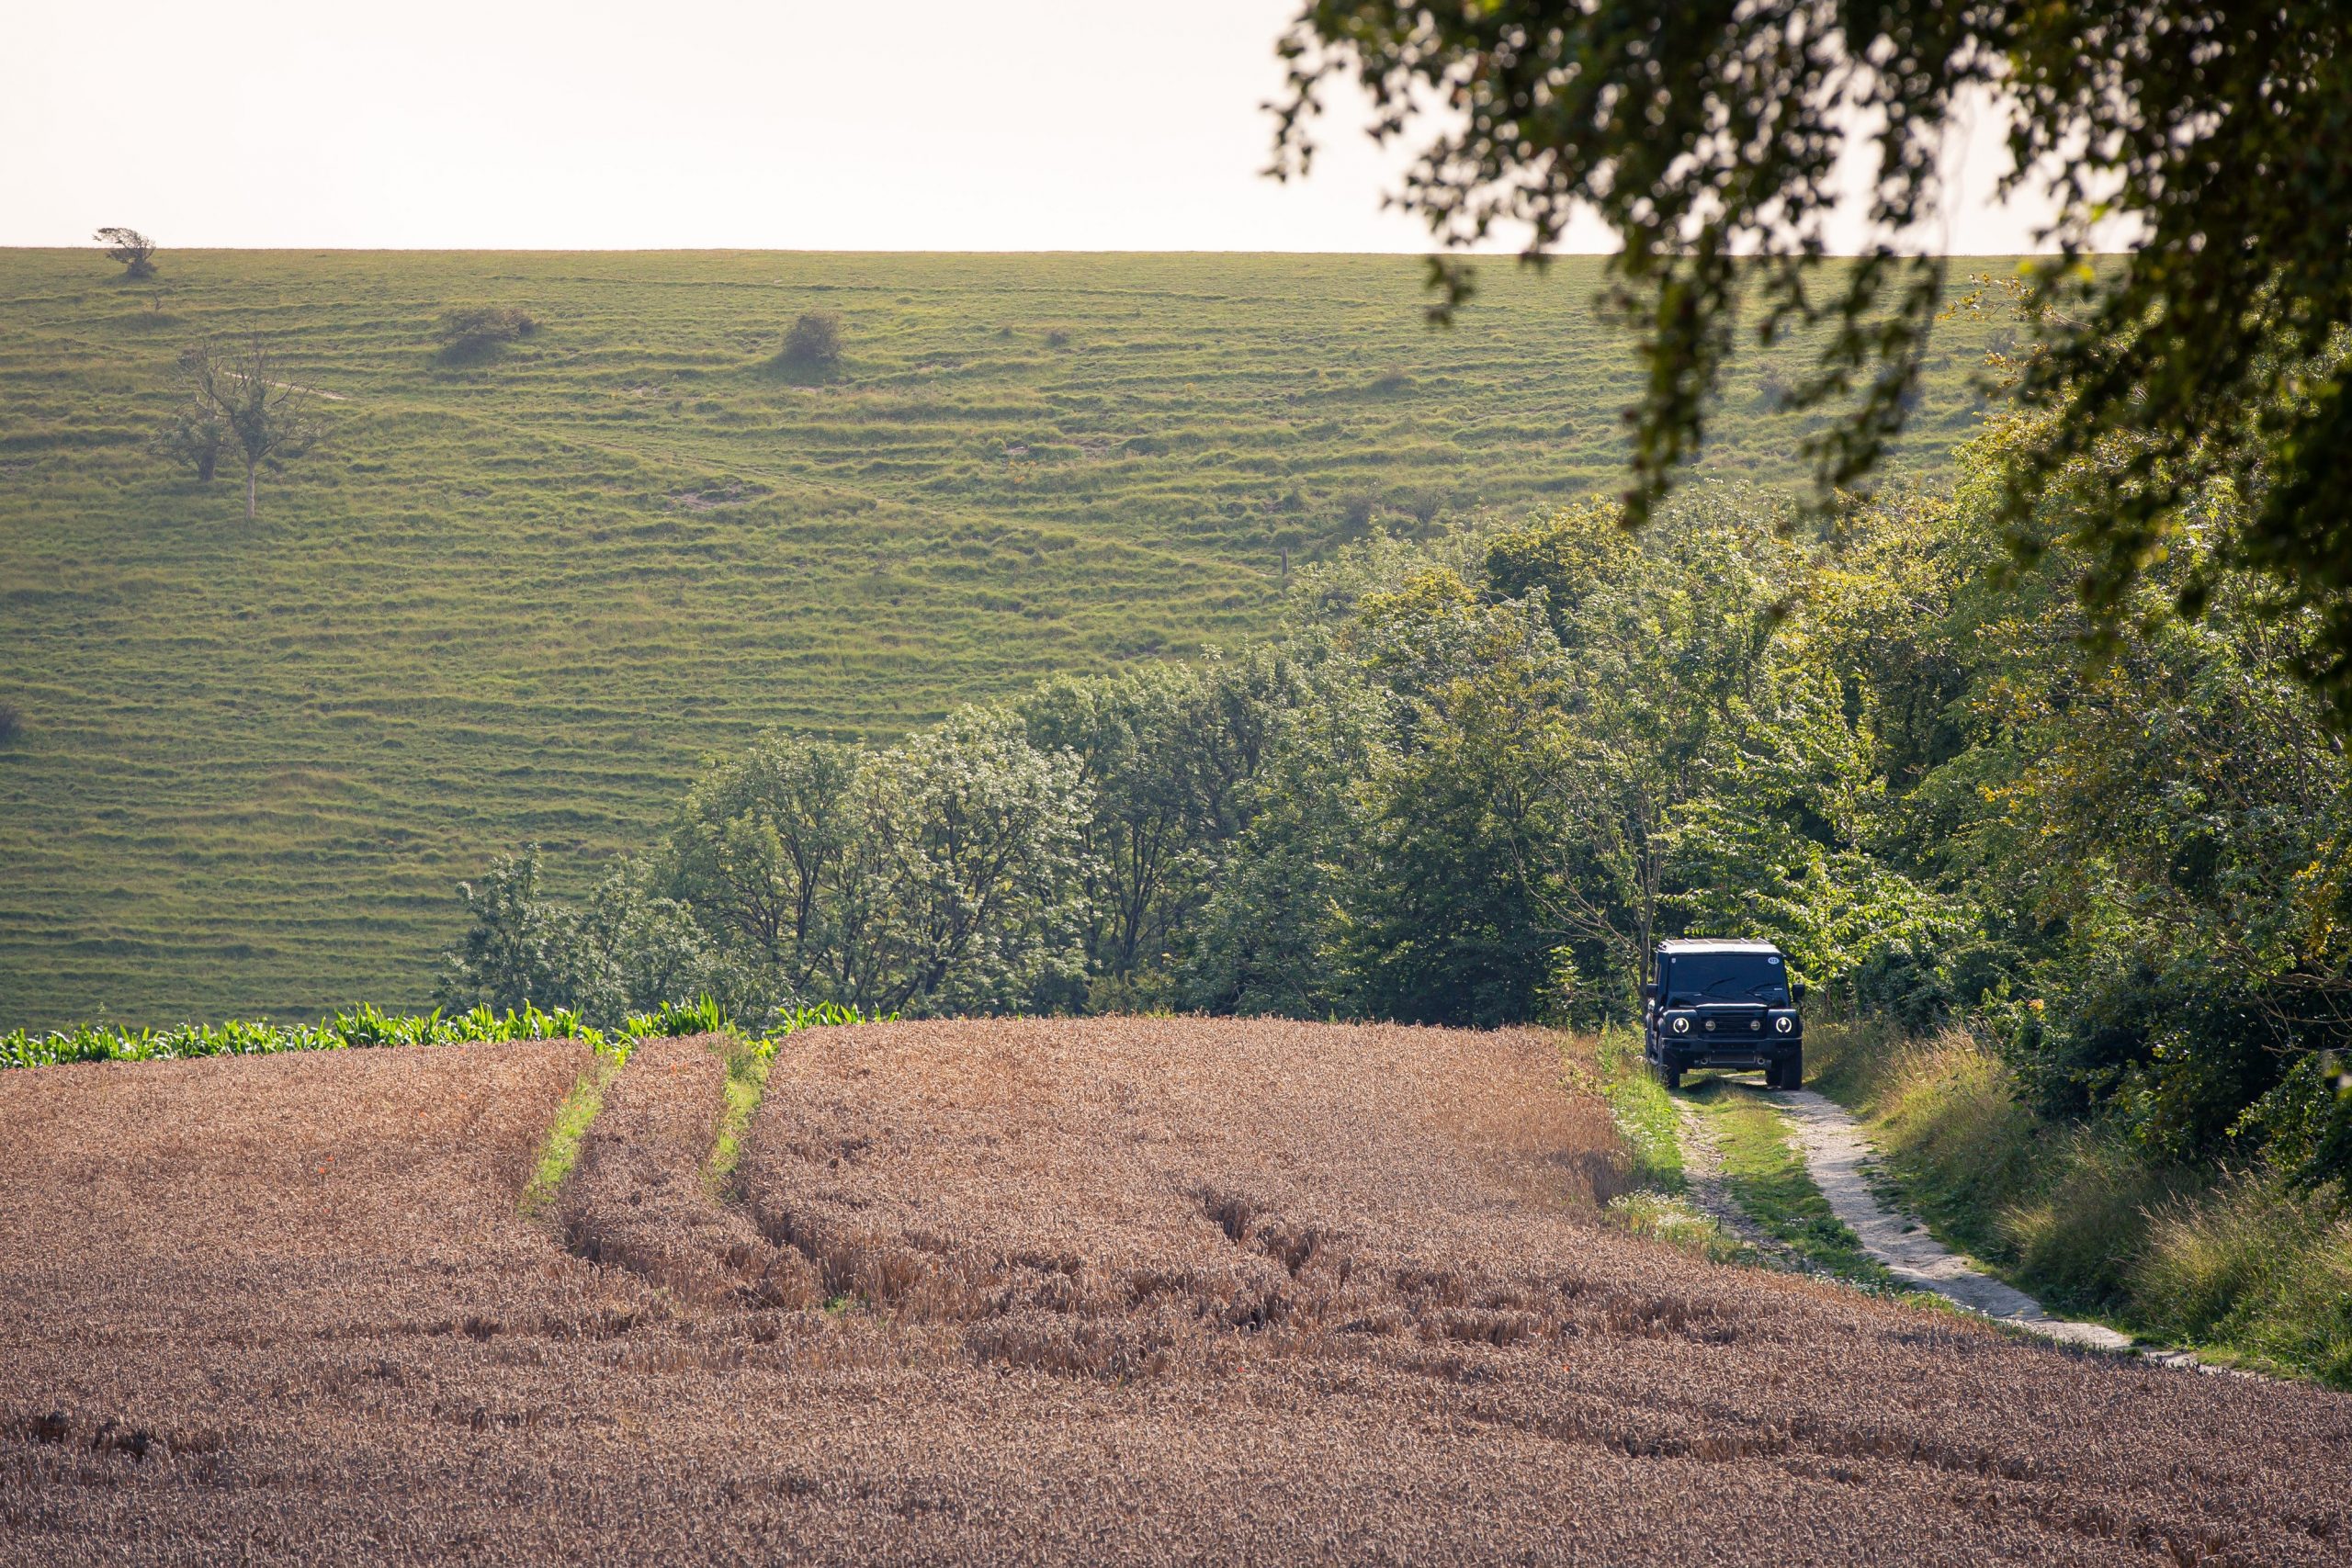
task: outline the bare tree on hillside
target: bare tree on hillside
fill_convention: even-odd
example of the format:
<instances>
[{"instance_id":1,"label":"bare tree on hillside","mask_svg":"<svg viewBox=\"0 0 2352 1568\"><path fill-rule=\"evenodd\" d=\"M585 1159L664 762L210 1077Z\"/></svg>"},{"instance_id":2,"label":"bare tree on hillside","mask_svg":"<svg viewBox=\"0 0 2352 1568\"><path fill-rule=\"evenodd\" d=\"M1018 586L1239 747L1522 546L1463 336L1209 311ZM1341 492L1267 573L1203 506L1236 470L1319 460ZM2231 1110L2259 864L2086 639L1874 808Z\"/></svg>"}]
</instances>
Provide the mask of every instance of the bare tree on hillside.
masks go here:
<instances>
[{"instance_id":1,"label":"bare tree on hillside","mask_svg":"<svg viewBox=\"0 0 2352 1568\"><path fill-rule=\"evenodd\" d=\"M124 265L126 279L144 279L153 276L156 270L153 259L158 248L153 239L133 229L110 226L97 229L94 233L94 240L107 247L105 254L111 259Z\"/></svg>"},{"instance_id":2,"label":"bare tree on hillside","mask_svg":"<svg viewBox=\"0 0 2352 1568\"><path fill-rule=\"evenodd\" d=\"M243 461L247 480L247 521L255 519L257 509L257 474L264 467L277 472L285 462L305 452L322 431L311 413L309 390L276 377L278 371L261 339L255 335L247 351L232 355L217 353L208 345L195 345L183 354L180 364L189 379L195 409L216 419L226 430L226 447Z\"/></svg>"}]
</instances>

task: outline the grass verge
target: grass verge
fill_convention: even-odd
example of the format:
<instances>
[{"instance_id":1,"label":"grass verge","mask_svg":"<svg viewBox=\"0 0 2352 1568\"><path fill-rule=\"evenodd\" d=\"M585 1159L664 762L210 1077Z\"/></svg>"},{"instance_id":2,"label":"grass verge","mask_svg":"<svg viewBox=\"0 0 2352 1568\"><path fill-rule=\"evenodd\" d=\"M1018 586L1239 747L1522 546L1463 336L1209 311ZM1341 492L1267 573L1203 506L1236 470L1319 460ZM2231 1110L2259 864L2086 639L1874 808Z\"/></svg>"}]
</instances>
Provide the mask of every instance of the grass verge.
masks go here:
<instances>
[{"instance_id":1,"label":"grass verge","mask_svg":"<svg viewBox=\"0 0 2352 1568\"><path fill-rule=\"evenodd\" d=\"M1633 1173L1639 1185L1672 1196L1680 1196L1687 1189L1675 1104L1664 1087L1647 1075L1637 1038L1625 1031L1611 1030L1600 1034L1597 1055L1603 1092L1633 1162Z\"/></svg>"},{"instance_id":2,"label":"grass verge","mask_svg":"<svg viewBox=\"0 0 2352 1568\"><path fill-rule=\"evenodd\" d=\"M2143 1340L2193 1348L2201 1358L2352 1389L2352 1205L2334 1183L2299 1191L2271 1171L2202 1172L2158 1164L2101 1127L2048 1122L2018 1103L2002 1063L1962 1030L1915 1040L1875 1022L1828 1024L1807 1031L1813 1086L1855 1111L1880 1148L1901 1199L1941 1239L2055 1309L2107 1321Z\"/></svg>"},{"instance_id":3,"label":"grass verge","mask_svg":"<svg viewBox=\"0 0 2352 1568\"><path fill-rule=\"evenodd\" d=\"M1666 1089L1647 1075L1637 1039L1624 1031L1609 1030L1600 1034L1594 1055L1601 1090L1628 1155L1634 1189L1610 1201L1607 1217L1632 1234L1665 1242L1714 1261L1736 1261L1752 1251L1690 1201L1676 1109Z\"/></svg>"}]
</instances>

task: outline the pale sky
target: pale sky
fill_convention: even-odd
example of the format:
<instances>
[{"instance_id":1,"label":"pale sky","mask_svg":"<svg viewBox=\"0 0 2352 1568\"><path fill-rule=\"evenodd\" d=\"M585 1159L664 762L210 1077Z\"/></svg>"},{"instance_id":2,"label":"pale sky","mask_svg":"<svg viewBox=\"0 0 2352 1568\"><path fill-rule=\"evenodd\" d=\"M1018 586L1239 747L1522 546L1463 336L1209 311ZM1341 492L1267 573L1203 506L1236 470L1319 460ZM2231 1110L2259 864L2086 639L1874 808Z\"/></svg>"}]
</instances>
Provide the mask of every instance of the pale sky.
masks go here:
<instances>
[{"instance_id":1,"label":"pale sky","mask_svg":"<svg viewBox=\"0 0 2352 1568\"><path fill-rule=\"evenodd\" d=\"M133 225L170 246L1036 250L1426 251L1419 222L1379 205L1393 165L1368 144L1356 107L1334 102L1314 176L1285 186L1261 177L1272 130L1259 106L1281 86L1272 46L1296 1L918 0L888 7L786 0L579 0L567 4L259 0L17 0L0 73L0 245L80 245L98 224ZM1939 249L1980 255L2025 250L2032 215L1992 209L1984 195L2005 161L1989 118L1955 153L1966 169ZM1610 249L1607 231L1593 224L1566 248Z\"/></svg>"}]
</instances>

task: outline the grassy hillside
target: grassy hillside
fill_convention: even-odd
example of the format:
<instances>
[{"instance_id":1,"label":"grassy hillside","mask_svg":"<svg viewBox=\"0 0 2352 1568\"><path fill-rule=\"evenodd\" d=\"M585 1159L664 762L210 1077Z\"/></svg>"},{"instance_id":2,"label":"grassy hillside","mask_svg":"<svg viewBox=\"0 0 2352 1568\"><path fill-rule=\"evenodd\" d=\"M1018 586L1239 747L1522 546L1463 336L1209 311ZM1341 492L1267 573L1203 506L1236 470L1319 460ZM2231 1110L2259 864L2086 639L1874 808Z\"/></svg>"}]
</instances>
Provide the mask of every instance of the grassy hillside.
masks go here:
<instances>
[{"instance_id":1,"label":"grassy hillside","mask_svg":"<svg viewBox=\"0 0 2352 1568\"><path fill-rule=\"evenodd\" d=\"M537 838L570 878L646 832L701 756L773 724L886 736L1050 671L1174 655L1249 637L1277 594L1283 551L1306 556L1370 525L1422 527L1476 504L1512 508L1616 484L1629 357L1590 311L1598 265L1569 262L1540 276L1492 267L1480 302L1451 333L1422 327L1418 263L1399 257L166 253L162 288L119 284L93 252L0 251L0 705L21 712L21 733L0 745L0 1027L105 1014L128 1023L425 999L431 953L455 928L452 884L499 848ZM187 342L263 333L334 423L330 443L266 486L254 525L232 478L202 486L144 450L175 394L172 361ZM1710 468L1767 482L1789 479L1797 423L1772 416L1756 370L1726 400ZM1975 415L1963 384L1984 329L1955 321L1904 468L1930 472ZM444 308L480 301L526 307L543 328L487 362L444 363L431 335ZM848 357L821 382L777 373L767 362L788 322L809 308L841 313Z\"/></svg>"}]
</instances>

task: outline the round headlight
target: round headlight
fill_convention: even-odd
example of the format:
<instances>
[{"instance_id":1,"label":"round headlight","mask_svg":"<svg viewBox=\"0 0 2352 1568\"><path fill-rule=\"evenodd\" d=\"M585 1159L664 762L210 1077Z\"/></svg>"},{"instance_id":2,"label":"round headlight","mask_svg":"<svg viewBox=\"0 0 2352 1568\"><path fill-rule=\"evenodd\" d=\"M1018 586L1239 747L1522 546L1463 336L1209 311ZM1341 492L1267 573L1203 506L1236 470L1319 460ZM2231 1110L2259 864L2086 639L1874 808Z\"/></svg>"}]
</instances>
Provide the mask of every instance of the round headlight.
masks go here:
<instances>
[{"instance_id":1,"label":"round headlight","mask_svg":"<svg viewBox=\"0 0 2352 1568\"><path fill-rule=\"evenodd\" d=\"M1679 1033L1687 1033L1690 1026L1690 1019L1687 1016L1678 1016L1672 1021L1672 1026L1675 1032Z\"/></svg>"},{"instance_id":2,"label":"round headlight","mask_svg":"<svg viewBox=\"0 0 2352 1568\"><path fill-rule=\"evenodd\" d=\"M1775 1028L1778 1032L1784 1034L1792 1032L1793 1026L1793 1021L1789 1017L1784 1015L1775 1020Z\"/></svg>"}]
</instances>

